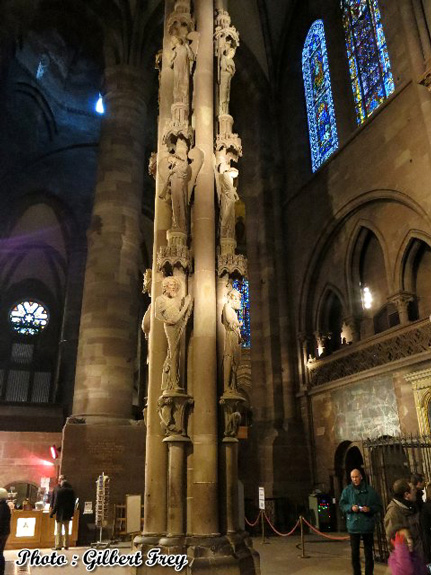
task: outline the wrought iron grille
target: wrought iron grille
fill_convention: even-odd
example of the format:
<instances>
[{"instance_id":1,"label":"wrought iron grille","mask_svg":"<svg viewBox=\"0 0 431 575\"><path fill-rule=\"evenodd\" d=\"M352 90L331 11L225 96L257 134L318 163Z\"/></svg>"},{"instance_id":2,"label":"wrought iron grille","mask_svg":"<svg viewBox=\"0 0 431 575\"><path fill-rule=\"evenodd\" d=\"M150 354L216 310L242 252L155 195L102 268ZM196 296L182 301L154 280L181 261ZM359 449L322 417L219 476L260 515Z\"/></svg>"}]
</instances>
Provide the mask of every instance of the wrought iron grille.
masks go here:
<instances>
[{"instance_id":1,"label":"wrought iron grille","mask_svg":"<svg viewBox=\"0 0 431 575\"><path fill-rule=\"evenodd\" d=\"M383 437L376 439L363 441L364 455L364 465L371 484L382 497L383 505L385 510L391 499L391 488L395 480L402 478L408 478L413 473L420 473L431 479L431 436L415 436L411 435L400 437ZM377 561L387 561L389 554L383 523L383 516L376 526L374 553Z\"/></svg>"}]
</instances>

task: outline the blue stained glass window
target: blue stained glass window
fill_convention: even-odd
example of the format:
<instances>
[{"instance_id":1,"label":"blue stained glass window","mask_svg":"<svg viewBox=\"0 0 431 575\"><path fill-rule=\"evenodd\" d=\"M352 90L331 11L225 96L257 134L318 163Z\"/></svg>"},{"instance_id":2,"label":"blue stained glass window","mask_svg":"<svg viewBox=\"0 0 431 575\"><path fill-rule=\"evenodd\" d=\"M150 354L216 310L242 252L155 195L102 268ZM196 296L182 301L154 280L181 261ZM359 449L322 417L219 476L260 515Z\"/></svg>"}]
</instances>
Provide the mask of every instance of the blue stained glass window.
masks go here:
<instances>
[{"instance_id":1,"label":"blue stained glass window","mask_svg":"<svg viewBox=\"0 0 431 575\"><path fill-rule=\"evenodd\" d=\"M315 172L320 166L338 147L338 139L329 70L323 21L319 19L312 24L307 35L302 54L302 66L305 91L312 163L312 171Z\"/></svg>"},{"instance_id":2,"label":"blue stained glass window","mask_svg":"<svg viewBox=\"0 0 431 575\"><path fill-rule=\"evenodd\" d=\"M346 46L358 125L360 124L373 113L376 108L393 92L395 87L391 71L389 56L377 0L342 0L341 5L343 12L343 25L345 32Z\"/></svg>"},{"instance_id":3,"label":"blue stained glass window","mask_svg":"<svg viewBox=\"0 0 431 575\"><path fill-rule=\"evenodd\" d=\"M241 331L242 343L242 347L246 348L250 348L251 344L250 329L250 314L249 291L249 282L245 278L241 280L235 280L233 283L233 288L239 291L242 297L241 300L242 307L238 314L239 319L242 323Z\"/></svg>"}]
</instances>

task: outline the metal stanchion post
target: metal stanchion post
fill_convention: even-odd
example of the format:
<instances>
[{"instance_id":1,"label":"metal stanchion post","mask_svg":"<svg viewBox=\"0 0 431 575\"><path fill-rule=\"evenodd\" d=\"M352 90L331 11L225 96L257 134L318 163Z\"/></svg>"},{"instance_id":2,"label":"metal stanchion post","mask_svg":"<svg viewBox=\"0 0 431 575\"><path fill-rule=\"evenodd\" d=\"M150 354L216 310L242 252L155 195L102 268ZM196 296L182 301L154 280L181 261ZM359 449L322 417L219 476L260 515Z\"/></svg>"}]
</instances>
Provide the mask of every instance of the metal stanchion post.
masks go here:
<instances>
[{"instance_id":1,"label":"metal stanchion post","mask_svg":"<svg viewBox=\"0 0 431 575\"><path fill-rule=\"evenodd\" d=\"M261 521L262 539L262 544L266 543L265 542L265 526L264 528L265 522L264 517L264 513L261 509L260 513L261 515Z\"/></svg>"},{"instance_id":2,"label":"metal stanchion post","mask_svg":"<svg viewBox=\"0 0 431 575\"><path fill-rule=\"evenodd\" d=\"M299 518L300 522L300 527L301 547L301 554L300 558L307 558L311 557L305 554L305 541L304 530L303 517L301 514Z\"/></svg>"}]
</instances>

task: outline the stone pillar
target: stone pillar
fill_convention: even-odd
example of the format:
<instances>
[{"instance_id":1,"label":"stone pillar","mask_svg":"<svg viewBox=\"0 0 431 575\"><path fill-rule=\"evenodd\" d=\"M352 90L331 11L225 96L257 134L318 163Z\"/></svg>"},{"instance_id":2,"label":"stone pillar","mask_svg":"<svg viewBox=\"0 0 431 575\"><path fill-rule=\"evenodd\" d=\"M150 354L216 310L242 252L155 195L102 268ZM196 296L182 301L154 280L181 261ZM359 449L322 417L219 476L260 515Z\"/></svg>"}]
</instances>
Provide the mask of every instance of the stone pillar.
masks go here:
<instances>
[{"instance_id":1,"label":"stone pillar","mask_svg":"<svg viewBox=\"0 0 431 575\"><path fill-rule=\"evenodd\" d=\"M198 535L215 535L219 532L218 517L218 467L217 406L216 310L215 260L215 217L214 194L213 149L213 20L214 10L213 3L206 0L195 0L195 13L197 29L200 35L199 48L196 64L194 100L195 116L196 144L204 153L205 159L196 182L195 198L193 218L193 239L195 263L194 270L194 318L193 393L195 402L193 418L193 442L194 446L192 496L192 533Z\"/></svg>"},{"instance_id":2,"label":"stone pillar","mask_svg":"<svg viewBox=\"0 0 431 575\"><path fill-rule=\"evenodd\" d=\"M162 293L161 284L163 276L157 265L158 252L167 244L167 234L171 224L171 215L169 205L160 198L160 193L163 188L164 184L160 170L156 168L156 184L154 230L151 319L151 327L149 335L149 369L148 396L146 414L147 420L145 490L144 503L144 537L156 537L166 533L167 527L167 484L168 462L167 444L163 440L165 436L161 426L158 411L158 404L161 391L161 385L163 365L166 355L167 344L164 332L163 324L155 319L155 299ZM170 42L167 26L165 26L163 43L162 64L160 72L157 159L158 163L166 154L163 138L165 127L171 117L173 74L169 64L168 53ZM165 7L165 22L173 9L174 2L169 0Z\"/></svg>"},{"instance_id":3,"label":"stone pillar","mask_svg":"<svg viewBox=\"0 0 431 575\"><path fill-rule=\"evenodd\" d=\"M218 397L217 344L221 353L223 348L217 340L216 221L214 178L214 1L195 0L192 14L190 0L167 0L165 33L161 79L159 136L157 169L154 259L150 340L150 374L147 415L147 463L145 497L145 523L143 536L133 541L144 553L157 546L163 554L186 553L188 561L187 573L199 575L221 572L225 575L254 575L259 572L258 561L245 534L239 532L238 513L237 432L241 416L237 407L245 400L236 390ZM222 261L223 274L219 272L220 291L226 290L231 278L229 269L233 247ZM144 565L133 571L141 575L156 575L175 572L173 567L155 568ZM224 418L223 440L219 436L223 426L218 417ZM225 156L222 174L229 169Z\"/></svg>"},{"instance_id":4,"label":"stone pillar","mask_svg":"<svg viewBox=\"0 0 431 575\"><path fill-rule=\"evenodd\" d=\"M111 503L124 503L124 493L143 493L145 437L145 426L130 424L140 307L141 231L141 203L143 191L143 167L146 107L143 94L144 83L141 71L128 65L121 64L105 68L105 115L102 121L99 149L98 172L91 222L88 232L88 249L83 293L73 409L73 414L67 421L63 433L61 471L67 476L79 494L81 502L95 499L95 480L104 471L111 479ZM79 539L84 545L95 538L87 516L81 513ZM128 473L130 461L134 461L134 474Z\"/></svg>"},{"instance_id":5,"label":"stone pillar","mask_svg":"<svg viewBox=\"0 0 431 575\"><path fill-rule=\"evenodd\" d=\"M401 293L392 297L389 301L395 305L397 309L399 315L400 323L401 325L405 325L409 323L408 311L408 307L409 303L413 301L414 297L412 294L405 293Z\"/></svg>"},{"instance_id":6,"label":"stone pillar","mask_svg":"<svg viewBox=\"0 0 431 575\"><path fill-rule=\"evenodd\" d=\"M129 418L131 413L134 365L136 351L139 314L139 273L141 258L141 238L140 225L143 182L144 128L146 107L143 95L143 78L138 70L126 65L119 65L106 69L105 115L101 130L98 175L91 225L88 234L88 253L84 288L73 411L76 416L85 416L87 423L90 419L117 420Z\"/></svg>"}]
</instances>

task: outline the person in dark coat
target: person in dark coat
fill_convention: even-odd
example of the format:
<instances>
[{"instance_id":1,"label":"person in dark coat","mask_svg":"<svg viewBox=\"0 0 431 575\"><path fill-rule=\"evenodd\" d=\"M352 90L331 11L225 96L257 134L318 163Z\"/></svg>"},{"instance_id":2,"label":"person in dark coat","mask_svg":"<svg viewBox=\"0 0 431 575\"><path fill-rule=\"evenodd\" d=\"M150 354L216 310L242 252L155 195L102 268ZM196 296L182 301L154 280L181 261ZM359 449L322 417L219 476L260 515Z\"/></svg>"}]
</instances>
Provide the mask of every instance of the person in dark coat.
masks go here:
<instances>
[{"instance_id":1,"label":"person in dark coat","mask_svg":"<svg viewBox=\"0 0 431 575\"><path fill-rule=\"evenodd\" d=\"M68 549L69 545L69 523L73 517L75 508L75 503L76 499L74 491L71 485L65 480L63 480L61 486L56 495L54 506L50 514L52 518L55 514L56 521L55 549L60 550L61 548Z\"/></svg>"},{"instance_id":2,"label":"person in dark coat","mask_svg":"<svg viewBox=\"0 0 431 575\"><path fill-rule=\"evenodd\" d=\"M431 482L428 482L425 488L426 500L422 507L420 514L420 523L422 531L424 548L424 555L426 563L431 563Z\"/></svg>"},{"instance_id":3,"label":"person in dark coat","mask_svg":"<svg viewBox=\"0 0 431 575\"><path fill-rule=\"evenodd\" d=\"M66 477L63 475L59 475L57 484L54 488L51 495L50 507L50 511L51 513L55 505L56 499L58 492L61 487L62 482L66 480Z\"/></svg>"},{"instance_id":4,"label":"person in dark coat","mask_svg":"<svg viewBox=\"0 0 431 575\"><path fill-rule=\"evenodd\" d=\"M0 488L0 575L4 575L5 571L5 560L3 552L5 548L6 542L10 533L10 524L11 514L10 509L7 503L8 492L5 488Z\"/></svg>"},{"instance_id":5,"label":"person in dark coat","mask_svg":"<svg viewBox=\"0 0 431 575\"><path fill-rule=\"evenodd\" d=\"M402 533L410 552L416 554L424 565L424 558L422 532L419 521L419 514L416 504L416 490L414 486L405 479L397 479L392 486L393 498L387 508L384 520L384 525L387 538L389 545L393 548L392 541L398 531Z\"/></svg>"},{"instance_id":6,"label":"person in dark coat","mask_svg":"<svg viewBox=\"0 0 431 575\"><path fill-rule=\"evenodd\" d=\"M416 490L416 505L420 513L423 505L423 499L425 483L423 474L416 473L411 475L410 482Z\"/></svg>"},{"instance_id":7,"label":"person in dark coat","mask_svg":"<svg viewBox=\"0 0 431 575\"><path fill-rule=\"evenodd\" d=\"M340 500L340 506L341 510L346 517L347 530L350 536L353 575L361 575L360 556L360 541L362 537L364 545L365 563L365 575L373 575L374 570L373 549L373 535L375 524L375 518L378 513L382 511L382 505L380 497L375 490L364 482L361 472L357 469L353 469L350 475L352 483L343 490Z\"/></svg>"}]
</instances>

